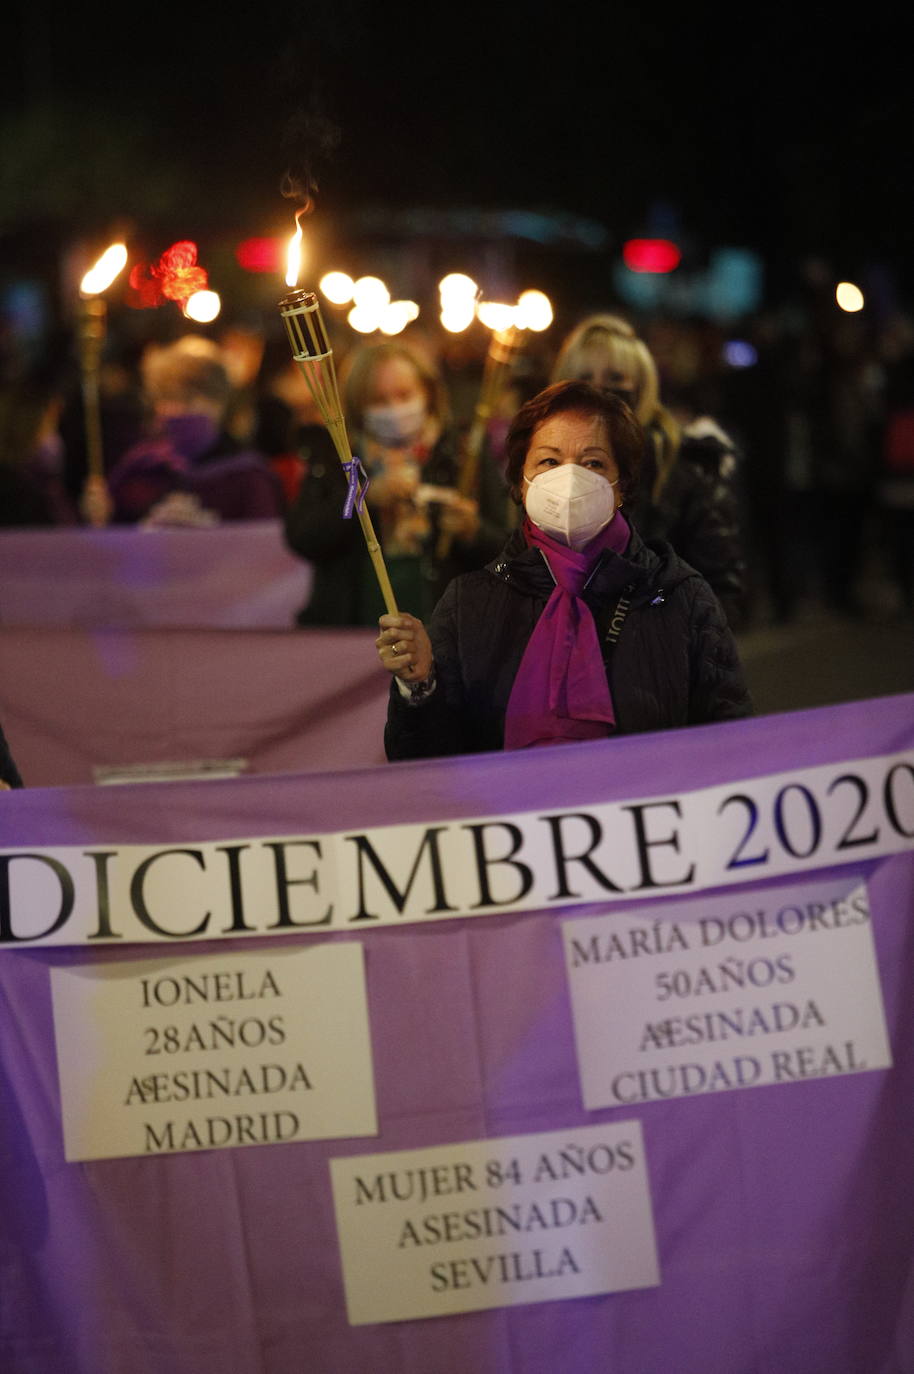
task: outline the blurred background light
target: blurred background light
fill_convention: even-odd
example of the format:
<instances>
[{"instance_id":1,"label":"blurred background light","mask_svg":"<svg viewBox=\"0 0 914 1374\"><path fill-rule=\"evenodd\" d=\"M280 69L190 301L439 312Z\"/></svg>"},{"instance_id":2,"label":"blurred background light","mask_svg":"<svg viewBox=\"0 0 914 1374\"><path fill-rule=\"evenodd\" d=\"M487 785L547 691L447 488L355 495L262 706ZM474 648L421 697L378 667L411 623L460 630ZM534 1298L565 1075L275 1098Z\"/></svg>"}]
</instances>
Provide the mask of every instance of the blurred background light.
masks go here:
<instances>
[{"instance_id":1,"label":"blurred background light","mask_svg":"<svg viewBox=\"0 0 914 1374\"><path fill-rule=\"evenodd\" d=\"M359 333L368 334L375 332L380 326L384 305L377 309L357 304L347 313L347 321L351 327Z\"/></svg>"},{"instance_id":2,"label":"blurred background light","mask_svg":"<svg viewBox=\"0 0 914 1374\"><path fill-rule=\"evenodd\" d=\"M835 293L837 303L840 309L848 313L856 313L862 310L865 302L863 293L858 286L851 282L846 281L838 284Z\"/></svg>"},{"instance_id":3,"label":"blurred background light","mask_svg":"<svg viewBox=\"0 0 914 1374\"><path fill-rule=\"evenodd\" d=\"M356 307L362 310L376 313L379 319L381 313L390 302L390 293L383 281L373 276L362 276L353 284L352 298Z\"/></svg>"},{"instance_id":4,"label":"blurred background light","mask_svg":"<svg viewBox=\"0 0 914 1374\"><path fill-rule=\"evenodd\" d=\"M419 307L415 302L403 300L391 301L384 310L380 318L380 331L387 335L394 335L400 333L407 325L418 317Z\"/></svg>"},{"instance_id":5,"label":"blurred background light","mask_svg":"<svg viewBox=\"0 0 914 1374\"><path fill-rule=\"evenodd\" d=\"M734 339L726 342L723 348L723 359L728 366L734 368L746 368L756 365L758 361L758 353L754 346L746 340Z\"/></svg>"},{"instance_id":6,"label":"blurred background light","mask_svg":"<svg viewBox=\"0 0 914 1374\"><path fill-rule=\"evenodd\" d=\"M452 273L445 276L439 283L439 293L443 305L469 300L474 303L479 289L473 278L461 273Z\"/></svg>"},{"instance_id":7,"label":"blurred background light","mask_svg":"<svg viewBox=\"0 0 914 1374\"><path fill-rule=\"evenodd\" d=\"M221 310L221 299L217 292L208 289L198 291L189 296L184 305L183 310L185 317L199 323L209 323L217 318Z\"/></svg>"},{"instance_id":8,"label":"blurred background light","mask_svg":"<svg viewBox=\"0 0 914 1374\"><path fill-rule=\"evenodd\" d=\"M498 302L482 301L476 307L476 313L481 322L488 328L496 332L508 329L515 321L515 307L507 304Z\"/></svg>"},{"instance_id":9,"label":"blurred background light","mask_svg":"<svg viewBox=\"0 0 914 1374\"><path fill-rule=\"evenodd\" d=\"M527 290L521 293L515 308L515 322L519 327L538 332L546 330L553 322L553 312L550 300L543 292L536 290Z\"/></svg>"},{"instance_id":10,"label":"blurred background light","mask_svg":"<svg viewBox=\"0 0 914 1374\"><path fill-rule=\"evenodd\" d=\"M460 333L466 330L473 322L475 318L475 302L472 298L467 301L445 302L440 313L440 321L444 329L451 333Z\"/></svg>"},{"instance_id":11,"label":"blurred background light","mask_svg":"<svg viewBox=\"0 0 914 1374\"><path fill-rule=\"evenodd\" d=\"M629 269L636 272L664 274L673 271L681 262L681 252L676 244L666 239L634 239L626 242L623 247L623 260Z\"/></svg>"},{"instance_id":12,"label":"blurred background light","mask_svg":"<svg viewBox=\"0 0 914 1374\"><path fill-rule=\"evenodd\" d=\"M279 273L283 267L284 241L275 237L255 236L244 240L235 247L235 258L238 264L243 270L253 273Z\"/></svg>"},{"instance_id":13,"label":"blurred background light","mask_svg":"<svg viewBox=\"0 0 914 1374\"><path fill-rule=\"evenodd\" d=\"M338 271L332 271L325 274L319 283L321 291L332 304L340 305L347 304L353 300L354 281L348 274Z\"/></svg>"}]
</instances>

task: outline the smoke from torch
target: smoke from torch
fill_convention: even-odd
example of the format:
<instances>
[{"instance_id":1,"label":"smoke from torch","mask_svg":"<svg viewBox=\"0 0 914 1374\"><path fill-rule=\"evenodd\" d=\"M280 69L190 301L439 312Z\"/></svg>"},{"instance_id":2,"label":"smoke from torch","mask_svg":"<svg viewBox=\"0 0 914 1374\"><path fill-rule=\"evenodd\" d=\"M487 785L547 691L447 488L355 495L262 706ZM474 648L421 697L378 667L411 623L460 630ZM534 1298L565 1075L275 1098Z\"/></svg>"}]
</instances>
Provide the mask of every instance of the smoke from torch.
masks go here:
<instances>
[{"instance_id":1,"label":"smoke from torch","mask_svg":"<svg viewBox=\"0 0 914 1374\"><path fill-rule=\"evenodd\" d=\"M298 202L301 208L296 218L313 212L319 187L317 171L319 164L331 161L341 141L341 129L319 109L320 99L313 94L311 110L300 107L294 111L287 123L282 139L287 165L281 179L280 190L283 197Z\"/></svg>"}]
</instances>

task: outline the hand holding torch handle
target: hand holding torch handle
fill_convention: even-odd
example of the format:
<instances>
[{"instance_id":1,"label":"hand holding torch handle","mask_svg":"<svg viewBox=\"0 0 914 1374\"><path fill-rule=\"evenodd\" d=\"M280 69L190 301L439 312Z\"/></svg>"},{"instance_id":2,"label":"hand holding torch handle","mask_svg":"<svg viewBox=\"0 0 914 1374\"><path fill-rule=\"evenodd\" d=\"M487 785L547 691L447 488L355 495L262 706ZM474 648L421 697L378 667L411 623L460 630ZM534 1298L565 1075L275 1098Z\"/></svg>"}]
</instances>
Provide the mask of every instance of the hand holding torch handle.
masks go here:
<instances>
[{"instance_id":1,"label":"hand holding torch handle","mask_svg":"<svg viewBox=\"0 0 914 1374\"><path fill-rule=\"evenodd\" d=\"M314 293L299 289L288 293L278 304L287 331L294 361L298 364L330 435L345 471L350 474L350 486L358 480L342 410L332 352L317 298ZM399 614L379 542L374 531L370 515L362 500L353 503L388 614Z\"/></svg>"}]
</instances>

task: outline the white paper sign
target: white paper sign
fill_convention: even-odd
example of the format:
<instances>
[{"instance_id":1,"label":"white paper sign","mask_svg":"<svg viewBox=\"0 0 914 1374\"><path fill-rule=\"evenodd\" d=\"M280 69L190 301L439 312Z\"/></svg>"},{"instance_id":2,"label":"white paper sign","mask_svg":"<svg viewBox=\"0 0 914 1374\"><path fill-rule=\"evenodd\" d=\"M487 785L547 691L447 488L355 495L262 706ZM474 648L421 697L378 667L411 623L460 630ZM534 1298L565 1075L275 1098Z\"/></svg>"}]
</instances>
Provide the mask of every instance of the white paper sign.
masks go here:
<instances>
[{"instance_id":1,"label":"white paper sign","mask_svg":"<svg viewBox=\"0 0 914 1374\"><path fill-rule=\"evenodd\" d=\"M820 884L754 890L737 902L732 896L667 905L650 917L621 913L562 922L584 1105L593 1109L887 1068L891 1063L865 884L850 887L846 879Z\"/></svg>"},{"instance_id":2,"label":"white paper sign","mask_svg":"<svg viewBox=\"0 0 914 1374\"><path fill-rule=\"evenodd\" d=\"M659 1274L640 1123L627 1121L543 1134L474 1141L431 1148L331 1160L331 1171L349 1319L353 1325L420 1318L656 1286Z\"/></svg>"},{"instance_id":3,"label":"white paper sign","mask_svg":"<svg viewBox=\"0 0 914 1374\"><path fill-rule=\"evenodd\" d=\"M79 1160L377 1134L377 1125L362 945L346 942L304 948L98 964L52 970L52 989L66 1159Z\"/></svg>"}]
</instances>

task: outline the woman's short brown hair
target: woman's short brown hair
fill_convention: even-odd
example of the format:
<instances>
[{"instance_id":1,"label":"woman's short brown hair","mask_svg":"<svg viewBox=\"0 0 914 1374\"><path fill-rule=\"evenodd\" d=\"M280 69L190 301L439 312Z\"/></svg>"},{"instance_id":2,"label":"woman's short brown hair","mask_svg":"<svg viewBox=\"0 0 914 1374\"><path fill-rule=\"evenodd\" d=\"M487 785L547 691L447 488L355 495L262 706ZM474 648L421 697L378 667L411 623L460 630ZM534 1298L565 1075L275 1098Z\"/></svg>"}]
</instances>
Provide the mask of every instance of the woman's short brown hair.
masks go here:
<instances>
[{"instance_id":1,"label":"woman's short brown hair","mask_svg":"<svg viewBox=\"0 0 914 1374\"><path fill-rule=\"evenodd\" d=\"M562 381L549 386L521 407L513 419L506 438L506 477L515 499L519 499L522 473L534 432L544 421L558 414L571 413L602 419L606 426L614 459L619 469L621 498L632 500L637 490L644 441L642 428L628 405L617 395L601 391L588 383L577 381Z\"/></svg>"}]
</instances>

